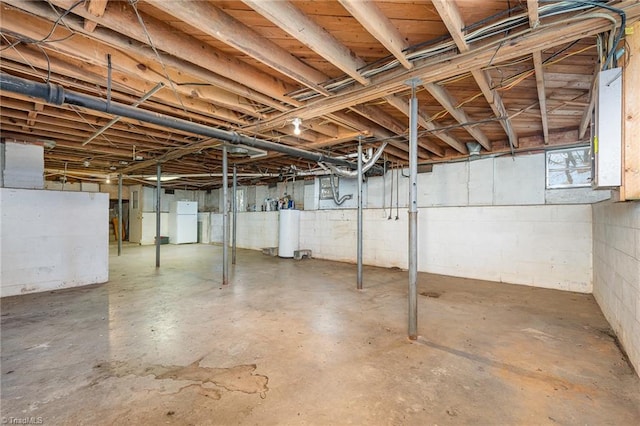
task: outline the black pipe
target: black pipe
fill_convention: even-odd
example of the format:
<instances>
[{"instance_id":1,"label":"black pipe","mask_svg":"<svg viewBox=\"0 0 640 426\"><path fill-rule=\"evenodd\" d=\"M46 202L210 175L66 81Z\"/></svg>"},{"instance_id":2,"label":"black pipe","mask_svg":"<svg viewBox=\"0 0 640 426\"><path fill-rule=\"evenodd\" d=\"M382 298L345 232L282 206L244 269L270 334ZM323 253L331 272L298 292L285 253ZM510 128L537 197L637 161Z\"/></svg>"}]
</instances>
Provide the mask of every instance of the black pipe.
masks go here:
<instances>
[{"instance_id":1,"label":"black pipe","mask_svg":"<svg viewBox=\"0 0 640 426\"><path fill-rule=\"evenodd\" d=\"M341 159L314 153L304 150L268 141L245 136L238 133L214 128L158 113L134 108L130 106L113 102L109 103L99 98L70 91L66 91L63 87L50 83L39 83L4 73L0 73L0 89L42 99L50 104L61 105L65 103L111 114L130 118L162 126L222 140L234 144L241 144L259 149L275 151L294 157L319 162L326 162L338 165L357 169L357 164Z\"/></svg>"}]
</instances>

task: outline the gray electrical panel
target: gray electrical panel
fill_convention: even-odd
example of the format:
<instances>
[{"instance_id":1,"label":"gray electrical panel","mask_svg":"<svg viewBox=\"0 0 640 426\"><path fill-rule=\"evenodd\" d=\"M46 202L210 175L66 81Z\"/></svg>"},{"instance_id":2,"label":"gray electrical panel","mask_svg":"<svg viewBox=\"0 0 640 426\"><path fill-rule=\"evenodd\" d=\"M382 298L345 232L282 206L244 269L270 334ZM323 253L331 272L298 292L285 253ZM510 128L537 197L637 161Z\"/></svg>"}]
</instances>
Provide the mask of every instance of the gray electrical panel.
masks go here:
<instances>
[{"instance_id":1,"label":"gray electrical panel","mask_svg":"<svg viewBox=\"0 0 640 426\"><path fill-rule=\"evenodd\" d=\"M592 140L592 150L594 163L592 170L593 175L592 184L593 188L606 188L617 187L621 186L622 156L622 68L617 68L601 71L598 80L598 87L595 112L595 128Z\"/></svg>"}]
</instances>

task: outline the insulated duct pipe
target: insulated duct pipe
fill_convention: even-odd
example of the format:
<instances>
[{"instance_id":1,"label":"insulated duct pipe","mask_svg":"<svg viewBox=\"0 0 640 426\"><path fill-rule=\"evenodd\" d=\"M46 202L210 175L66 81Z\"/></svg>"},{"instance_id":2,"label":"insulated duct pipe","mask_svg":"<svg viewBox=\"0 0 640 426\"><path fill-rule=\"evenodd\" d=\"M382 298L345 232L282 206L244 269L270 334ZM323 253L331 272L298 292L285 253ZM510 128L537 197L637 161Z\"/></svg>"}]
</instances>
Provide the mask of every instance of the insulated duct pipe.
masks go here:
<instances>
[{"instance_id":1,"label":"insulated duct pipe","mask_svg":"<svg viewBox=\"0 0 640 426\"><path fill-rule=\"evenodd\" d=\"M374 155L366 160L364 165L362 169L362 174L368 172L375 164L382 154L387 145L387 141L382 145L381 145ZM339 168L332 164L327 164L327 168L328 167L337 175L341 177L350 178L355 178L359 175L357 170L346 170ZM362 158L362 154L359 154L357 157Z\"/></svg>"},{"instance_id":2,"label":"insulated duct pipe","mask_svg":"<svg viewBox=\"0 0 640 426\"><path fill-rule=\"evenodd\" d=\"M162 114L140 109L114 102L108 102L99 98L70 91L66 91L62 86L50 83L40 83L1 72L0 77L0 90L16 93L41 99L48 103L58 105L69 104L128 118L188 132L225 141L234 144L241 144L259 149L275 151L283 154L316 162L325 162L353 169L357 168L356 164L348 161L272 142L245 136L238 133L210 127Z\"/></svg>"}]
</instances>

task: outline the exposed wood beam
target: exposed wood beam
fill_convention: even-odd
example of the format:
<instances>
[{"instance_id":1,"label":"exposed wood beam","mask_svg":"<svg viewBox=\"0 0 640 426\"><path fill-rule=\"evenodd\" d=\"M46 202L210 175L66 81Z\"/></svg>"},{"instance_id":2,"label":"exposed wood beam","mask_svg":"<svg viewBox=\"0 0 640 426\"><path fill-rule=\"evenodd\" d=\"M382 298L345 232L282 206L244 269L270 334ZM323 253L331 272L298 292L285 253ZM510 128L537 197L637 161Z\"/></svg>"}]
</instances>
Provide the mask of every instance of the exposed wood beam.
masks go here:
<instances>
[{"instance_id":1,"label":"exposed wood beam","mask_svg":"<svg viewBox=\"0 0 640 426\"><path fill-rule=\"evenodd\" d=\"M621 200L640 200L640 141L638 135L640 135L640 101L637 96L640 91L640 22L635 22L631 28L631 34L627 35L626 40L629 51L627 57L628 59L623 69L623 109L622 114L623 142L622 146L623 152L623 183L620 193Z\"/></svg>"},{"instance_id":2,"label":"exposed wood beam","mask_svg":"<svg viewBox=\"0 0 640 426\"><path fill-rule=\"evenodd\" d=\"M487 73L480 70L480 67L486 65L484 62L477 67L470 70L473 76L494 113L498 118L502 118L500 122L513 146L517 148L517 135L508 117L501 97L496 90L491 87L490 80ZM456 45L461 53L469 52L471 48L467 42L462 31L465 25L455 2L448 0L433 0L432 2L452 37Z\"/></svg>"},{"instance_id":3,"label":"exposed wood beam","mask_svg":"<svg viewBox=\"0 0 640 426\"><path fill-rule=\"evenodd\" d=\"M320 93L329 94L320 84L325 80L325 76L270 40L262 36L252 29L217 7L212 3L200 1L195 2L180 0L173 1L159 0L146 0L158 9L196 28L234 48L256 59L287 76Z\"/></svg>"},{"instance_id":4,"label":"exposed wood beam","mask_svg":"<svg viewBox=\"0 0 640 426\"><path fill-rule=\"evenodd\" d=\"M223 52L195 38L184 33L177 33L174 28L165 23L145 15L144 19L146 28L157 49L176 57L190 62L239 84L250 82L255 90L291 105L300 105L300 103L285 94L295 89L295 87L269 76L234 57ZM109 3L103 16L95 19L99 24L116 32L136 40L146 46L148 42L148 38L128 3L119 1ZM25 10L33 9L32 1L26 0L6 0L5 2ZM48 0L53 4L64 9L70 9L76 0ZM74 9L74 13L86 18L92 16L84 9L79 7ZM214 83L215 80L206 80L218 85L224 81ZM164 61L171 56L163 56Z\"/></svg>"},{"instance_id":5,"label":"exposed wood beam","mask_svg":"<svg viewBox=\"0 0 640 426\"><path fill-rule=\"evenodd\" d=\"M314 50L323 57L362 84L368 85L369 81L359 74L358 69L367 64L320 26L311 20L292 4L284 0L267 1L261 0L242 0L275 24ZM465 152L464 145L448 134L439 132L436 136L457 150L461 149ZM386 114L373 107L368 107L369 117L372 121L382 123L387 122ZM425 129L435 125L422 119L422 124ZM390 102L394 106L400 103L405 103L399 98ZM440 148L435 144L436 153L440 153ZM407 105L404 109L408 111Z\"/></svg>"},{"instance_id":6,"label":"exposed wood beam","mask_svg":"<svg viewBox=\"0 0 640 426\"><path fill-rule=\"evenodd\" d=\"M348 109L366 118L399 135L408 133L408 127L386 114L380 114L379 109L366 105L356 105Z\"/></svg>"},{"instance_id":7,"label":"exposed wood beam","mask_svg":"<svg viewBox=\"0 0 640 426\"><path fill-rule=\"evenodd\" d=\"M332 119L333 119L342 124L353 128L366 130L370 135L379 139L384 139L388 141L390 145L407 153L409 149L407 141L399 140L396 134L375 125L369 124L361 117L341 112L336 112L327 116ZM425 151L427 148L420 147L426 149L420 149L418 155L420 159L430 159L429 155ZM444 149L440 149L443 156L444 154Z\"/></svg>"},{"instance_id":8,"label":"exposed wood beam","mask_svg":"<svg viewBox=\"0 0 640 426\"><path fill-rule=\"evenodd\" d=\"M413 65L408 61L403 52L408 46L408 44L400 32L384 14L373 1L351 0L339 0L343 7L373 36L407 69L411 69Z\"/></svg>"},{"instance_id":9,"label":"exposed wood beam","mask_svg":"<svg viewBox=\"0 0 640 426\"><path fill-rule=\"evenodd\" d=\"M502 41L501 48L496 51L496 45L492 44L480 46L453 57L449 56L435 58L416 63L413 69L399 74L395 73L374 78L369 86L347 90L329 97L312 102L262 122L260 126L274 126L294 117L306 119L330 113L359 104L368 102L406 90L406 81L415 78L421 79L424 83L438 81L460 75L483 66L491 61L500 62L516 59L537 50L543 50L561 45L612 29L611 22L605 18L592 18L559 25L550 25L531 33L515 36L508 36ZM640 4L635 0L629 0L617 5L624 8L628 21L636 20L640 15ZM502 122L507 115L506 111L498 117Z\"/></svg>"},{"instance_id":10,"label":"exposed wood beam","mask_svg":"<svg viewBox=\"0 0 640 426\"><path fill-rule=\"evenodd\" d=\"M442 140L457 151L463 154L468 153L465 145L444 131L434 131L432 135ZM389 96L384 98L389 104L400 111L408 117L410 114L409 103L398 96ZM425 129L433 131L440 127L425 113L419 110L418 115L418 124ZM437 154L438 152L431 151Z\"/></svg>"},{"instance_id":11,"label":"exposed wood beam","mask_svg":"<svg viewBox=\"0 0 640 426\"><path fill-rule=\"evenodd\" d=\"M108 0L89 0L86 6L87 11L92 15L99 17L103 15L105 11L107 4ZM91 19L85 18L84 25L84 30L89 32L93 32L98 24Z\"/></svg>"},{"instance_id":12,"label":"exposed wood beam","mask_svg":"<svg viewBox=\"0 0 640 426\"><path fill-rule=\"evenodd\" d=\"M443 86L433 83L428 83L423 85L424 87L431 95L438 102L461 124L468 123L472 121L463 109L457 107L457 102L449 92ZM468 125L463 127L471 136L487 150L491 151L491 143L488 138L481 129L472 125Z\"/></svg>"},{"instance_id":13,"label":"exposed wood beam","mask_svg":"<svg viewBox=\"0 0 640 426\"><path fill-rule=\"evenodd\" d=\"M203 68L209 60L206 55L193 56L189 49L174 45L175 39L168 35L161 39L162 49L171 52L179 52L179 56L161 54L162 61L168 66L181 71L187 75L192 75L198 79L241 96L271 107L280 111L285 111L290 108L281 102L269 96L230 79L211 72L210 69L218 70L219 65L215 68ZM92 38L121 50L132 52L150 61L156 61L157 58L152 50L140 44L134 43L128 38L109 30L99 29L88 35ZM58 16L49 8L36 2L25 0L8 0L15 6L43 18L55 21ZM313 130L328 136L335 136L338 132L338 128L332 124L317 124L311 124ZM84 33L83 24L74 16L68 15L65 19L65 24L75 31ZM233 58L222 57L215 64L229 63L229 66L234 67ZM246 64L239 68L237 77L241 79L245 74ZM254 80L255 76L245 75L252 83L256 83L262 89L261 80ZM154 23L153 19L147 19L146 27L153 28ZM289 103L296 105L302 105L290 98L282 97ZM284 83L280 83L275 87L282 87L291 90ZM180 42L189 41L189 36L183 36ZM188 48L199 41L193 39L191 44L186 45ZM155 44L159 44L157 40L153 40ZM210 53L211 48L205 49ZM212 53L216 53L215 48ZM197 63L188 62L190 60Z\"/></svg>"},{"instance_id":14,"label":"exposed wood beam","mask_svg":"<svg viewBox=\"0 0 640 426\"><path fill-rule=\"evenodd\" d=\"M206 55L201 55L196 58L192 58L194 62L199 62L202 66L184 60L190 57L184 53L182 57L160 53L162 61L168 66L182 71L186 74L191 75L212 85L276 109L280 111L286 111L287 109L282 102L237 82L217 74L208 69L203 68L204 64L208 59ZM110 30L98 29L90 33L85 30L81 19L69 14L65 18L65 25L75 31L86 35L91 38L121 50L131 52L147 60L156 61L157 58L153 50L123 35ZM14 6L42 18L55 21L58 15L52 9L41 3L27 0L7 0ZM171 50L170 46L163 46L165 50Z\"/></svg>"},{"instance_id":15,"label":"exposed wood beam","mask_svg":"<svg viewBox=\"0 0 640 426\"><path fill-rule=\"evenodd\" d=\"M584 111L580 122L579 129L579 136L581 140L584 137L591 121L595 104L598 79L601 64L597 60L593 72L593 77L591 85L589 91L589 102Z\"/></svg>"},{"instance_id":16,"label":"exposed wood beam","mask_svg":"<svg viewBox=\"0 0 640 426\"><path fill-rule=\"evenodd\" d=\"M368 80L359 73L358 69L366 64L349 49L341 43L331 34L312 20L292 3L285 0L243 0L243 2L293 37L301 42L354 79L362 84L367 84Z\"/></svg>"},{"instance_id":17,"label":"exposed wood beam","mask_svg":"<svg viewBox=\"0 0 640 426\"><path fill-rule=\"evenodd\" d=\"M544 72L541 52L539 50L532 53L532 57L534 65L535 74L538 97L543 131L544 143L549 144L549 134L546 101L546 95L544 77ZM528 13L530 28L535 29L539 24L538 0L527 0Z\"/></svg>"},{"instance_id":18,"label":"exposed wood beam","mask_svg":"<svg viewBox=\"0 0 640 426\"><path fill-rule=\"evenodd\" d=\"M169 87L171 83L164 77L164 73L157 63L143 60L130 54L124 54L99 43L94 42L84 37L72 37L67 39L45 45L47 49L52 49L66 56L84 61L101 67L106 70L107 64L107 55L111 55L113 68L155 84L160 80ZM169 77L176 82L174 86L177 92L187 97L208 101L212 105L219 105L218 109L209 107L216 115L235 123L242 123L237 114L228 109L254 116L266 117L255 110L247 100L216 87L204 86L183 86L176 83L185 82L198 82L198 79L183 75L177 70L166 68ZM3 14L3 28L36 39L46 36L49 25L39 18L24 15L13 9L4 9ZM60 28L52 33L54 37L62 39L69 34L66 29ZM172 93L174 103L178 101ZM163 92L159 92L156 96L162 96ZM183 104L186 98L181 98Z\"/></svg>"},{"instance_id":19,"label":"exposed wood beam","mask_svg":"<svg viewBox=\"0 0 640 426\"><path fill-rule=\"evenodd\" d=\"M538 0L527 0L527 4L528 12L530 27L532 28L536 28L539 24Z\"/></svg>"},{"instance_id":20,"label":"exposed wood beam","mask_svg":"<svg viewBox=\"0 0 640 426\"><path fill-rule=\"evenodd\" d=\"M543 65L542 60L542 56L540 51L535 51L532 55L535 71L536 84L540 111L543 131L544 143L549 144L549 134L547 110L546 100L546 96Z\"/></svg>"},{"instance_id":21,"label":"exposed wood beam","mask_svg":"<svg viewBox=\"0 0 640 426\"><path fill-rule=\"evenodd\" d=\"M46 70L48 64L55 64L57 69L65 70L66 75L85 81L92 81L97 84L106 85L106 55L103 59L98 57L93 59L101 59L105 62L101 64L95 62L91 63L85 57L86 63L77 62L71 63L66 60L62 60L50 53L48 61L39 51L20 45L13 49L8 49L3 53L4 59L11 59L20 63L24 62L24 58L28 61L27 66L33 66L42 70ZM206 102L202 100L185 97L181 101L189 111L223 120L219 124L226 122L238 124L247 124L236 113L225 108L218 108L212 107L211 102ZM120 87L125 87L132 93L146 92L156 85L152 81L141 78L136 78L136 74L144 73L139 70L135 71L135 67L129 67L123 62L117 68L118 72L113 72L112 81ZM172 92L163 90L156 93L153 97L181 109L180 104ZM92 80L93 71L88 74L88 70L104 73L104 77L100 76ZM150 72L148 78L160 77ZM59 49L64 44L56 43ZM46 76L46 71L41 74Z\"/></svg>"}]
</instances>

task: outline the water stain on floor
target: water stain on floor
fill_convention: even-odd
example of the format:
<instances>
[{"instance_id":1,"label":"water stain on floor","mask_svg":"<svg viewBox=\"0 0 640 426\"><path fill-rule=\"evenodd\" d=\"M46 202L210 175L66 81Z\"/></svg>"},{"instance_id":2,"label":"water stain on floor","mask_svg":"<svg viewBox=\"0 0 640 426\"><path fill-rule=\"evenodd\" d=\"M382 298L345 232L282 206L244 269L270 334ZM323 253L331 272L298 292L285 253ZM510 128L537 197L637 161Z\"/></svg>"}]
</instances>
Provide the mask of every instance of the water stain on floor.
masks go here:
<instances>
[{"instance_id":1,"label":"water stain on floor","mask_svg":"<svg viewBox=\"0 0 640 426\"><path fill-rule=\"evenodd\" d=\"M199 362L203 359L199 359L193 363L185 366L151 364L147 365L141 364L132 364L127 362L117 361L100 363L93 367L100 374L91 384L92 386L110 377L123 377L131 375L142 377L152 375L158 380L169 380L192 381L197 383L185 386L180 390L195 386L200 386L206 396L215 399L220 399L220 393L214 389L202 387L202 385L211 384L228 391L252 394L258 393L264 399L268 390L268 376L253 373L257 368L256 364L241 365L225 368L202 367Z\"/></svg>"}]
</instances>

